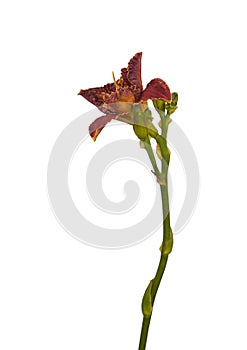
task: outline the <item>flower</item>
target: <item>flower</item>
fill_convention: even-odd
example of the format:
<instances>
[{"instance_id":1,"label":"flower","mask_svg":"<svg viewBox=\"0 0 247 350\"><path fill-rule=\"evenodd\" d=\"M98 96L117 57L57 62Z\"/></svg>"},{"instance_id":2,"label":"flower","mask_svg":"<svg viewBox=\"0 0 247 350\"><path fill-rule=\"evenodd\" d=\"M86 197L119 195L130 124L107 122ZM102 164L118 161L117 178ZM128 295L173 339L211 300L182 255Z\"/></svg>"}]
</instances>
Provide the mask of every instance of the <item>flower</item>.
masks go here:
<instances>
[{"instance_id":1,"label":"flower","mask_svg":"<svg viewBox=\"0 0 247 350\"><path fill-rule=\"evenodd\" d=\"M132 124L134 124L130 113L133 104L140 104L146 108L147 106L147 100L159 100L161 99L167 102L170 102L172 98L170 90L167 84L161 79L157 78L150 81L144 90L143 89L141 75L141 65L142 53L136 53L129 62L127 68L121 69L121 76L117 81L113 73L113 78L114 82L107 84L102 87L86 89L87 90L82 90L77 94L82 96L97 107L97 108L105 114L97 119L89 126L89 132L94 141L107 123L114 119L117 119Z\"/></svg>"}]
</instances>

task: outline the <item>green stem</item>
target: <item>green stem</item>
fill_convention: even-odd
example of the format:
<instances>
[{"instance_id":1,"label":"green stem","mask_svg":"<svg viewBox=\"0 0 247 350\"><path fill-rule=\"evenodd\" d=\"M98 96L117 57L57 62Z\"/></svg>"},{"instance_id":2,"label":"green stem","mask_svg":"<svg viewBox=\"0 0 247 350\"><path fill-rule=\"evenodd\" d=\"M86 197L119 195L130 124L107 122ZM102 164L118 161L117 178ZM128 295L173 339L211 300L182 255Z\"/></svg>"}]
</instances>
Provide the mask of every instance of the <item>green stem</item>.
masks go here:
<instances>
[{"instance_id":1,"label":"green stem","mask_svg":"<svg viewBox=\"0 0 247 350\"><path fill-rule=\"evenodd\" d=\"M153 279L152 292L152 306L154 303L154 301L159 287L165 270L168 258L168 254L164 255L165 254L161 254L160 260L156 274L155 278ZM141 333L139 346L139 350L145 350L148 334L149 327L151 320L152 314L148 317L143 316L142 328Z\"/></svg>"},{"instance_id":2,"label":"green stem","mask_svg":"<svg viewBox=\"0 0 247 350\"><path fill-rule=\"evenodd\" d=\"M139 346L139 350L145 350L147 341L148 333L152 315L152 310L157 292L159 288L166 267L168 256L172 249L173 241L173 237L170 225L169 202L167 182L167 176L168 168L170 157L170 152L167 146L166 137L168 124L164 119L162 122L162 136L158 135L156 139L160 146L162 155L163 156L162 163L162 171L161 176L166 180L165 183L160 185L162 202L163 224L163 242L161 248L161 254L159 264L154 278L151 282L150 293L148 288L144 294L143 303L146 303L146 299L150 304L150 312L144 312L141 332ZM154 157L153 151L150 142L145 144L149 145L148 148L145 146L146 149L152 164L154 168L155 173L157 173L157 166L156 161Z\"/></svg>"},{"instance_id":3,"label":"green stem","mask_svg":"<svg viewBox=\"0 0 247 350\"><path fill-rule=\"evenodd\" d=\"M148 155L153 167L153 169L156 175L159 176L160 172L157 165L156 160L154 155L153 150L151 145L149 135L144 141L144 145Z\"/></svg>"},{"instance_id":4,"label":"green stem","mask_svg":"<svg viewBox=\"0 0 247 350\"><path fill-rule=\"evenodd\" d=\"M160 142L163 143L163 152L166 154L163 154L162 161L162 173L167 172L166 170L168 167L170 159L170 151L167 145L167 136L168 128L169 124L171 121L169 113L165 114L165 112L163 112L161 116L161 123L162 135L162 139L160 139Z\"/></svg>"},{"instance_id":5,"label":"green stem","mask_svg":"<svg viewBox=\"0 0 247 350\"><path fill-rule=\"evenodd\" d=\"M160 259L156 274L153 280L152 279L151 299L152 307L153 307L156 295L160 285L166 266L168 258L169 253L165 254L162 251L161 254ZM141 333L139 346L139 350L144 350L146 349L146 345L148 334L150 322L151 322L152 313L148 316L144 316L143 319ZM166 227L165 222L169 221L165 219L164 223L164 227L163 242L164 242L166 234ZM166 216L169 217L169 214Z\"/></svg>"}]
</instances>

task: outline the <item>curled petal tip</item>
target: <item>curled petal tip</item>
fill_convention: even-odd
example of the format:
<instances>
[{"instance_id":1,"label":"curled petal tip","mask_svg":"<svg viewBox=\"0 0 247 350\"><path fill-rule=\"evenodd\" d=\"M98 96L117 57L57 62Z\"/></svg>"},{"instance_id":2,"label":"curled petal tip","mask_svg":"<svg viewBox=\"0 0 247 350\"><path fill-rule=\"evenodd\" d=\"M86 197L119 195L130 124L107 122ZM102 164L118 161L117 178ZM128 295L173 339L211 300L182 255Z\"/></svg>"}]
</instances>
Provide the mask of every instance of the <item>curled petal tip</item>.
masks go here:
<instances>
[{"instance_id":1,"label":"curled petal tip","mask_svg":"<svg viewBox=\"0 0 247 350\"><path fill-rule=\"evenodd\" d=\"M99 133L93 133L95 134L90 134L91 137L94 142L95 142Z\"/></svg>"},{"instance_id":2,"label":"curled petal tip","mask_svg":"<svg viewBox=\"0 0 247 350\"><path fill-rule=\"evenodd\" d=\"M102 129L95 130L91 130L91 124L89 128L89 133L93 141L95 142L98 136Z\"/></svg>"}]
</instances>

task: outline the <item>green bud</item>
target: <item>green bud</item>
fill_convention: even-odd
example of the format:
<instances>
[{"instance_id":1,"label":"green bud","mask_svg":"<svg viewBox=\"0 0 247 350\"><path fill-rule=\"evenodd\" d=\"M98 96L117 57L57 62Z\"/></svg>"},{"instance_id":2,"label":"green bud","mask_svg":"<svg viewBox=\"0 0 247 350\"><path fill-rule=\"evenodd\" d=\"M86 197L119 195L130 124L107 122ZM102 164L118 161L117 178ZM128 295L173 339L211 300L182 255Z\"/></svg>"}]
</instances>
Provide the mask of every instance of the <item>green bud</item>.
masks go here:
<instances>
[{"instance_id":1,"label":"green bud","mask_svg":"<svg viewBox=\"0 0 247 350\"><path fill-rule=\"evenodd\" d=\"M178 101L178 93L174 92L172 94L172 104L176 106Z\"/></svg>"},{"instance_id":2,"label":"green bud","mask_svg":"<svg viewBox=\"0 0 247 350\"><path fill-rule=\"evenodd\" d=\"M134 124L133 127L133 129L137 137L141 140L145 140L148 135L148 129L145 127L140 125Z\"/></svg>"},{"instance_id":3,"label":"green bud","mask_svg":"<svg viewBox=\"0 0 247 350\"><path fill-rule=\"evenodd\" d=\"M144 140L147 138L148 134L148 132L145 121L145 112L142 111L140 105L137 104L132 106L132 111L131 111L134 124L133 125L133 129L136 135L140 140Z\"/></svg>"},{"instance_id":4,"label":"green bud","mask_svg":"<svg viewBox=\"0 0 247 350\"><path fill-rule=\"evenodd\" d=\"M169 103L167 103L166 108L167 112L168 110L169 115L170 115L175 112L177 108L178 98L178 94L175 92L173 92L172 95L172 101Z\"/></svg>"},{"instance_id":5,"label":"green bud","mask_svg":"<svg viewBox=\"0 0 247 350\"><path fill-rule=\"evenodd\" d=\"M169 114L169 115L175 112L177 108L178 98L178 94L175 92L173 92L172 95L172 101L170 102L166 102L166 101L161 99L159 100L154 100L152 101L155 108L159 114L162 114L163 111L164 113L166 109Z\"/></svg>"},{"instance_id":6,"label":"green bud","mask_svg":"<svg viewBox=\"0 0 247 350\"><path fill-rule=\"evenodd\" d=\"M160 99L161 100L152 100L154 107L157 111L165 111L166 103L165 101Z\"/></svg>"},{"instance_id":7,"label":"green bud","mask_svg":"<svg viewBox=\"0 0 247 350\"><path fill-rule=\"evenodd\" d=\"M153 120L152 113L148 107L147 106L145 110L143 110L143 106L142 106L138 104L134 104L132 107L131 113L130 114L133 121L133 128L136 135L140 140L144 140L146 139L148 135L155 138L157 133L157 130L153 124L152 121Z\"/></svg>"}]
</instances>

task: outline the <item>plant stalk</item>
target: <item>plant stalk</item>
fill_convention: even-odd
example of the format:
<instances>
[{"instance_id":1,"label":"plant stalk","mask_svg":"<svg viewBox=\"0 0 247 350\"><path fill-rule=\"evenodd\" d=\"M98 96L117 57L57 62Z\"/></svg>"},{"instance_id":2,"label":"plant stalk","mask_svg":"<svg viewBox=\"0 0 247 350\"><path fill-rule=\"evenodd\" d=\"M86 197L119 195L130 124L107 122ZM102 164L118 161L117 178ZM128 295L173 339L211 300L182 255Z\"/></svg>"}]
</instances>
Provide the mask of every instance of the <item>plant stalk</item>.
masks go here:
<instances>
[{"instance_id":1,"label":"plant stalk","mask_svg":"<svg viewBox=\"0 0 247 350\"><path fill-rule=\"evenodd\" d=\"M143 319L141 332L139 346L138 350L145 350L148 336L149 327L150 325L155 298L159 288L167 263L169 253L172 251L173 241L173 236L170 225L170 221L169 202L167 180L168 167L170 159L170 151L167 145L166 136L167 135L168 121L169 116L164 116L161 121L162 121L162 135L157 136L156 140L160 147L162 155L162 170L160 174L164 182L160 184L162 204L163 224L163 241L160 249L161 253L159 264L155 276L151 282L151 286L147 288L143 298ZM157 169L158 169L151 145L150 144L150 139L149 142L145 143L145 147L149 157L154 169L155 174L157 174Z\"/></svg>"}]
</instances>

